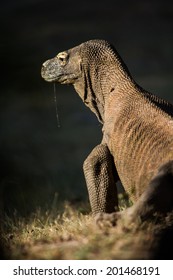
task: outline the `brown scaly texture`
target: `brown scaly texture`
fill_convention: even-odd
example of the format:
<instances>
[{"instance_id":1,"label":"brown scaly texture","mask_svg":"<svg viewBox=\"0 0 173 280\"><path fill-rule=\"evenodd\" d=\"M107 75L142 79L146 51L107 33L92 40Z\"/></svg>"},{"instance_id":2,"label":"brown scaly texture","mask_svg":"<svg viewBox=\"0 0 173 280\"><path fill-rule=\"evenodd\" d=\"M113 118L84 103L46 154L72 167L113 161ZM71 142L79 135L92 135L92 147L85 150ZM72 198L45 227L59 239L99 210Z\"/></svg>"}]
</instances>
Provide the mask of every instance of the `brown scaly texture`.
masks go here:
<instances>
[{"instance_id":1,"label":"brown scaly texture","mask_svg":"<svg viewBox=\"0 0 173 280\"><path fill-rule=\"evenodd\" d=\"M107 42L102 40L91 40L65 52L58 54L58 56L45 62L42 68L42 77L48 81L56 81L62 83L72 83L85 104L95 113L98 119L103 125L103 138L102 143L95 148L84 162L84 171L93 214L102 213L110 213L116 210L118 205L116 186L116 182L120 179L132 202L138 201L133 208L133 213L140 215L145 212L143 208L152 209L155 211L166 212L173 208L172 164L173 156L173 106L167 102L145 91L135 83L128 70L114 47ZM164 184L164 177L167 185Z\"/></svg>"}]
</instances>

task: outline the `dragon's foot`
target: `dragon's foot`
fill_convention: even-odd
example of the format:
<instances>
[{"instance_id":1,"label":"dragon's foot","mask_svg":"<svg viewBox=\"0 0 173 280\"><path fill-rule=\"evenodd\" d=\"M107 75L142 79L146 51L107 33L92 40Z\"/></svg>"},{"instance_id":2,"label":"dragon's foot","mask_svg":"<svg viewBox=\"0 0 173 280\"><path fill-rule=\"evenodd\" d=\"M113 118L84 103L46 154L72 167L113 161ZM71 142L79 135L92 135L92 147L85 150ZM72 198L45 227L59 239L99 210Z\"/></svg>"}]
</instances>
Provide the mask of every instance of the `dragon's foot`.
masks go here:
<instances>
[{"instance_id":1,"label":"dragon's foot","mask_svg":"<svg viewBox=\"0 0 173 280\"><path fill-rule=\"evenodd\" d=\"M115 212L111 213L100 213L96 214L95 219L96 225L100 226L98 227L109 226L116 226L117 222L120 218L121 217L121 213L119 212Z\"/></svg>"}]
</instances>

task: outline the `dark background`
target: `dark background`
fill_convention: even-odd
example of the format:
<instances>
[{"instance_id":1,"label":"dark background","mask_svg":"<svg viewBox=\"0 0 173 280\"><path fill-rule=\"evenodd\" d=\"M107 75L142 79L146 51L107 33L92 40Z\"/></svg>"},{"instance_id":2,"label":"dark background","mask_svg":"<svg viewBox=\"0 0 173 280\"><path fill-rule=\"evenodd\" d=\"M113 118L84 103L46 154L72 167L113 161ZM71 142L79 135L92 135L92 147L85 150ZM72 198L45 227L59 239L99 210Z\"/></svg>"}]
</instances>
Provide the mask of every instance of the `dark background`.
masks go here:
<instances>
[{"instance_id":1,"label":"dark background","mask_svg":"<svg viewBox=\"0 0 173 280\"><path fill-rule=\"evenodd\" d=\"M1 0L0 22L1 34L0 42L1 70L0 115L1 115L0 152L1 169L0 204L1 210L5 210L9 215L16 211L21 215L27 215L39 206L45 208L66 200L74 203L87 200L87 194L82 169L82 163L89 152L101 139L101 127L92 113L84 106L72 87L57 85L56 89L58 109L60 121L60 129L57 124L53 85L43 81L40 76L41 64L47 59L54 56L59 52L72 47L90 39L105 39L111 42L118 50L136 81L147 90L157 94L168 100L173 101L172 91L173 87L173 2L164 0L123 0L119 1L115 0L98 1L90 0L85 1L31 0ZM55 202L55 193L59 194Z\"/></svg>"}]
</instances>

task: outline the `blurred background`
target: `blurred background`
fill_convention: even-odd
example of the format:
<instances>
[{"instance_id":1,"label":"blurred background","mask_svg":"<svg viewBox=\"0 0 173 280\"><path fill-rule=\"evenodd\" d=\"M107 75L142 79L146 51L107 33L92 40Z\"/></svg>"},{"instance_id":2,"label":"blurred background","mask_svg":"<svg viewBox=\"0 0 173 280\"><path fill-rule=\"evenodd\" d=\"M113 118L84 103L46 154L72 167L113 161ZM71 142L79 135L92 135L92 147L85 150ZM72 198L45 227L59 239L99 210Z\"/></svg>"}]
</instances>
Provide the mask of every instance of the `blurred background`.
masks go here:
<instances>
[{"instance_id":1,"label":"blurred background","mask_svg":"<svg viewBox=\"0 0 173 280\"><path fill-rule=\"evenodd\" d=\"M48 208L55 204L60 205L64 200L73 203L87 201L88 197L82 170L83 161L95 145L101 141L101 127L96 118L84 105L71 86L56 85L56 90L58 111L60 122L60 129L57 123L53 84L47 83L41 79L40 72L41 66L44 61L56 55L59 51L63 51L90 39L106 39L114 45L127 65L132 75L139 84L147 90L157 94L168 100L173 102L173 2L166 0L120 0L98 0L75 1L43 0L1 0L0 24L1 28L0 51L1 58L0 125L0 161L1 165L0 188L0 209L11 215L16 211L21 215L27 215L39 207Z\"/></svg>"}]
</instances>

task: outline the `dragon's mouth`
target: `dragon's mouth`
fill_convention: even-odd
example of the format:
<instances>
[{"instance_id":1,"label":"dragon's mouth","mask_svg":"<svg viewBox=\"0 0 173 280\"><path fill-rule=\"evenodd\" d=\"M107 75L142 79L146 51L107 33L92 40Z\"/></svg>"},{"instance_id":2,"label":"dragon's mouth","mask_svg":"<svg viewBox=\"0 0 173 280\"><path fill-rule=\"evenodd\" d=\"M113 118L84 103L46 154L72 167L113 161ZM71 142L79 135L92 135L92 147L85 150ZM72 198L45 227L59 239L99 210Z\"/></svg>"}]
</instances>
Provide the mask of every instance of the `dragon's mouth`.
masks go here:
<instances>
[{"instance_id":1,"label":"dragon's mouth","mask_svg":"<svg viewBox=\"0 0 173 280\"><path fill-rule=\"evenodd\" d=\"M54 78L41 76L43 77L45 81L50 82L56 82L56 79Z\"/></svg>"},{"instance_id":2,"label":"dragon's mouth","mask_svg":"<svg viewBox=\"0 0 173 280\"><path fill-rule=\"evenodd\" d=\"M61 83L61 81L64 81L64 77L62 76L52 76L46 75L42 73L42 77L45 81L50 82L57 82Z\"/></svg>"},{"instance_id":3,"label":"dragon's mouth","mask_svg":"<svg viewBox=\"0 0 173 280\"><path fill-rule=\"evenodd\" d=\"M73 73L69 73L65 75L64 73L60 73L59 75L54 75L57 73L52 73L52 74L48 72L48 70L43 67L41 73L41 75L44 80L48 82L56 82L62 84L71 84L75 82L77 78L75 74Z\"/></svg>"},{"instance_id":4,"label":"dragon's mouth","mask_svg":"<svg viewBox=\"0 0 173 280\"><path fill-rule=\"evenodd\" d=\"M50 82L56 82L62 84L72 84L76 81L77 77L73 74L69 74L71 75L61 75L54 77L49 77L45 80L47 81Z\"/></svg>"},{"instance_id":5,"label":"dragon's mouth","mask_svg":"<svg viewBox=\"0 0 173 280\"><path fill-rule=\"evenodd\" d=\"M51 71L43 66L41 70L41 75L44 80L48 82L61 82L59 81L64 80L64 75L59 73L60 74L56 74L56 73L54 70L52 74Z\"/></svg>"}]
</instances>

